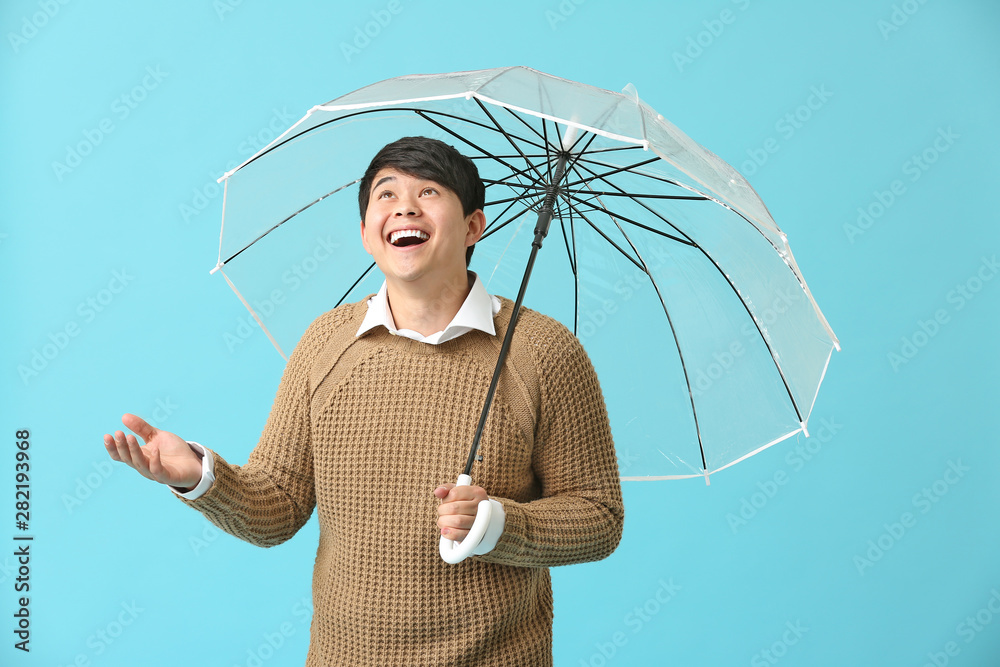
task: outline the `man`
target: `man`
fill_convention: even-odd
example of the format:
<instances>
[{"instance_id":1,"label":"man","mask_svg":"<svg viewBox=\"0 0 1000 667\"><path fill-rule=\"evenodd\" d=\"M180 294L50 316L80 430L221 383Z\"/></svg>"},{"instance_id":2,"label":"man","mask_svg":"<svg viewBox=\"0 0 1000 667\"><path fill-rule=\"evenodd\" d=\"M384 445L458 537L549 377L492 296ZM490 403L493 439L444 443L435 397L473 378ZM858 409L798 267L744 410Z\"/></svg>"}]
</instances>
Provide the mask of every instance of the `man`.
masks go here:
<instances>
[{"instance_id":1,"label":"man","mask_svg":"<svg viewBox=\"0 0 1000 667\"><path fill-rule=\"evenodd\" d=\"M440 141L410 136L382 148L360 182L361 241L386 278L375 297L331 310L312 323L290 358L261 439L245 466L234 466L212 451L155 428L131 414L122 421L145 441L145 447L120 431L103 437L110 456L169 486L219 527L251 543L269 547L291 537L317 508L321 533L313 577L314 614L307 665L551 665L552 595L548 567L604 558L614 550L621 536L623 510L615 456L604 403L594 370L577 340L560 323L524 308L481 443L472 486L457 487L449 482L462 469L513 303L487 294L477 276L466 269L474 245L485 229L484 190L474 163ZM438 557L437 536L462 541L473 522L479 501L489 499L494 507L490 527L470 559L455 566ZM438 531L431 529L436 502Z\"/></svg>"}]
</instances>

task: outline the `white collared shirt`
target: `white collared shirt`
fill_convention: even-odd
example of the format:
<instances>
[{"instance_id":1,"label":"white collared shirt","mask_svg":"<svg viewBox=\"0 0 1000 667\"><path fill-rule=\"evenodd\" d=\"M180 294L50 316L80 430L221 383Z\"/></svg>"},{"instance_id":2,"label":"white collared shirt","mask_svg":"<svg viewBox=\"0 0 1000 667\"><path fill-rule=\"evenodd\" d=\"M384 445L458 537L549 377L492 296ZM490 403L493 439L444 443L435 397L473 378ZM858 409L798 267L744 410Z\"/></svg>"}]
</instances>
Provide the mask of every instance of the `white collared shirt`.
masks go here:
<instances>
[{"instance_id":1,"label":"white collared shirt","mask_svg":"<svg viewBox=\"0 0 1000 667\"><path fill-rule=\"evenodd\" d=\"M406 337L424 343L435 345L454 339L473 330L479 330L492 335L496 335L493 318L499 311L502 304L498 298L487 293L477 274L469 270L468 275L472 284L469 294L452 320L443 330L426 336L412 330L396 328L387 297L387 283L383 282L377 294L367 301L368 310L356 336L360 336L375 327L384 326L392 334ZM214 457L209 449L197 443L188 441L189 446L202 456L202 477L198 485L186 494L170 487L175 494L190 500L198 499L209 490L214 481ZM477 555L484 555L494 548L502 534L505 523L505 514L502 503L489 499L493 509L486 533L473 553Z\"/></svg>"},{"instance_id":2,"label":"white collared shirt","mask_svg":"<svg viewBox=\"0 0 1000 667\"><path fill-rule=\"evenodd\" d=\"M499 312L501 304L498 298L487 293L477 274L469 271L471 286L469 294L452 320L443 330L425 336L415 331L407 329L397 329L389 305L387 295L387 284L384 280L377 294L367 301L368 309L364 319L356 335L360 336L366 332L378 326L384 326L392 334L406 337L424 343L435 345L454 339L472 330L479 330L491 335L496 335L493 318Z\"/></svg>"}]
</instances>

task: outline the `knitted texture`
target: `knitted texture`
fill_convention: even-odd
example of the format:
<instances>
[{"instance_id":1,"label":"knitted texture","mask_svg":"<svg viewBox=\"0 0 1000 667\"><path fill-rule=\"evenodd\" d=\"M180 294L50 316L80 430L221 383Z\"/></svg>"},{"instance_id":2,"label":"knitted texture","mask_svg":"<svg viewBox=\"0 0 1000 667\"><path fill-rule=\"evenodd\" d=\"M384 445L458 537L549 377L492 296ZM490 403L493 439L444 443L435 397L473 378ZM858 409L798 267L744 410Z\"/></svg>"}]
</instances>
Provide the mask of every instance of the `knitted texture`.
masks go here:
<instances>
[{"instance_id":1,"label":"knitted texture","mask_svg":"<svg viewBox=\"0 0 1000 667\"><path fill-rule=\"evenodd\" d=\"M481 461L472 468L473 481L505 506L506 527L494 551L451 566L439 558L435 486L454 481L464 465L513 304L505 298L496 319L497 337L476 330L437 346L391 335L381 326L355 339L366 303L344 305L316 319L291 355L260 441L244 466L230 465L215 453L215 483L204 496L189 503L222 529L255 545L274 546L293 536L317 507L320 536L313 577L314 612L307 667L342 665L460 665L522 667L552 664L552 595L548 567L602 559L615 549L622 533L623 509L617 466L605 405L593 367L576 338L557 321L523 308L480 446Z\"/></svg>"}]
</instances>

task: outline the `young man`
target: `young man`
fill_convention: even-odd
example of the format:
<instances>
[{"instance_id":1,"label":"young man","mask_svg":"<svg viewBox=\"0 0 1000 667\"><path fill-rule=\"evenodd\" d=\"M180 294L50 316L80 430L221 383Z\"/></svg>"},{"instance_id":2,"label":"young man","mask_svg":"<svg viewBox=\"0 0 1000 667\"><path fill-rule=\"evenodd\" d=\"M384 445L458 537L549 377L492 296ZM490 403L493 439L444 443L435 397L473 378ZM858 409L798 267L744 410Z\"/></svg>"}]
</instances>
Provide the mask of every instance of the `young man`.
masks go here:
<instances>
[{"instance_id":1,"label":"young man","mask_svg":"<svg viewBox=\"0 0 1000 667\"><path fill-rule=\"evenodd\" d=\"M321 533L313 577L314 614L307 665L427 665L528 666L552 664L552 596L548 567L600 559L612 553L621 536L623 509L614 450L604 402L592 365L572 333L552 319L523 309L481 443L472 486L456 487L449 482L462 470L513 305L509 300L490 296L466 263L485 226L484 190L473 162L439 140L409 137L388 145L376 155L360 183L361 241L386 277L376 296L331 310L312 323L290 358L261 439L244 466L229 465L220 455L126 414L122 422L146 442L145 447L120 431L103 437L110 456L169 486L227 533L265 547L290 538L317 508ZM438 557L438 536L461 541L472 524L479 500L494 502L493 522L472 558L454 566Z\"/></svg>"}]
</instances>

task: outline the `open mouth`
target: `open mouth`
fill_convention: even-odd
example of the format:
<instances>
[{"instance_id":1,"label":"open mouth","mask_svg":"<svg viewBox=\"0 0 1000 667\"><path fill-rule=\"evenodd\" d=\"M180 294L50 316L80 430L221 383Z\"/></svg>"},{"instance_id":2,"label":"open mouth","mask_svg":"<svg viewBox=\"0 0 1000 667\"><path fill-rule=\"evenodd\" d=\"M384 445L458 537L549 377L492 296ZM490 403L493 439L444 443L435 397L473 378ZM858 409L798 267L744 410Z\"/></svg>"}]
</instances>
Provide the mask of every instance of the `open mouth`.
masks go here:
<instances>
[{"instance_id":1,"label":"open mouth","mask_svg":"<svg viewBox=\"0 0 1000 667\"><path fill-rule=\"evenodd\" d=\"M389 241L393 246L402 247L421 244L429 239L429 234L420 230L412 229L398 230L390 234Z\"/></svg>"}]
</instances>

